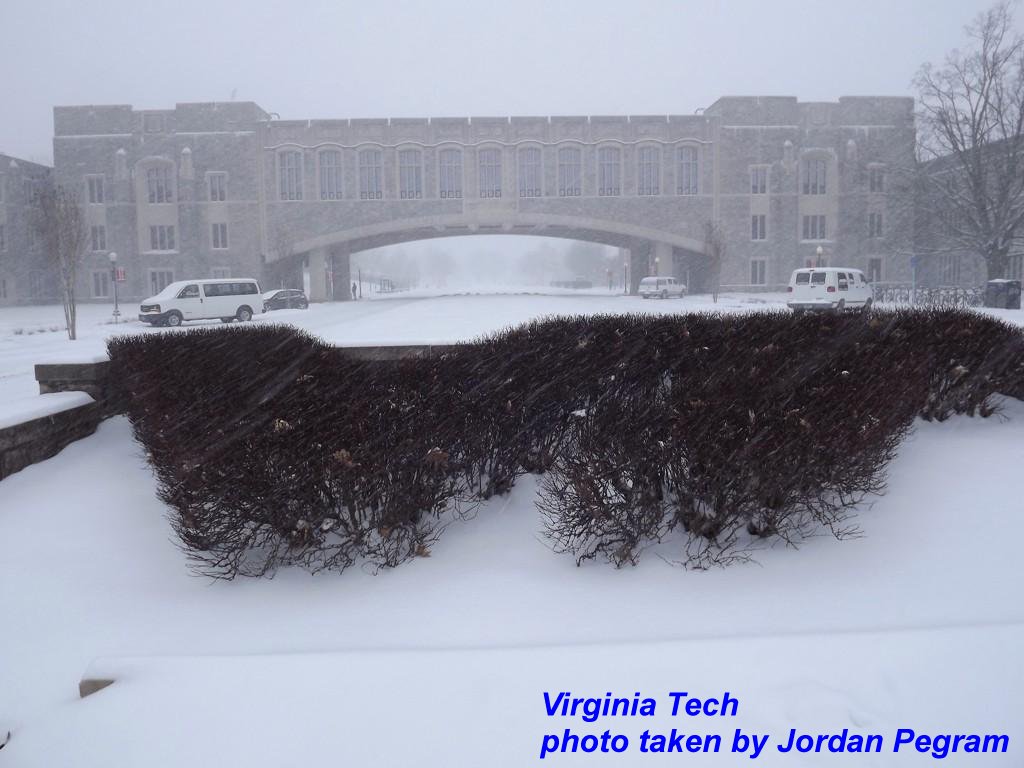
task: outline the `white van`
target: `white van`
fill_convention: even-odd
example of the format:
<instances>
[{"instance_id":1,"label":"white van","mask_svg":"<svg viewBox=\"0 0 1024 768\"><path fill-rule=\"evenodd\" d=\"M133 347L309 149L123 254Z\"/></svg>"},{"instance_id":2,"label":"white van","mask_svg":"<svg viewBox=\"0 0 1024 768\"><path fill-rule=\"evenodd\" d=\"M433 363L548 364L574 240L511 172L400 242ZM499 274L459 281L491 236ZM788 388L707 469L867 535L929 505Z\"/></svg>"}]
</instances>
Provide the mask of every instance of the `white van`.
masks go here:
<instances>
[{"instance_id":1,"label":"white van","mask_svg":"<svg viewBox=\"0 0 1024 768\"><path fill-rule=\"evenodd\" d=\"M872 303L872 288L860 270L843 267L822 267L820 268L802 268L793 271L788 288L789 297L787 303L790 308L796 312L811 310L841 312L851 309L869 310Z\"/></svg>"},{"instance_id":2,"label":"white van","mask_svg":"<svg viewBox=\"0 0 1024 768\"><path fill-rule=\"evenodd\" d=\"M254 279L232 279L179 281L170 284L155 296L146 299L140 306L139 320L147 324L177 326L186 320L220 319L226 323L236 319L243 322L250 320L255 313L263 311L263 302L258 282Z\"/></svg>"},{"instance_id":3,"label":"white van","mask_svg":"<svg viewBox=\"0 0 1024 768\"><path fill-rule=\"evenodd\" d=\"M638 292L641 297L645 299L653 297L667 298L671 296L682 297L686 294L687 286L683 283L678 281L672 277L660 277L650 276L643 278L640 282Z\"/></svg>"}]
</instances>

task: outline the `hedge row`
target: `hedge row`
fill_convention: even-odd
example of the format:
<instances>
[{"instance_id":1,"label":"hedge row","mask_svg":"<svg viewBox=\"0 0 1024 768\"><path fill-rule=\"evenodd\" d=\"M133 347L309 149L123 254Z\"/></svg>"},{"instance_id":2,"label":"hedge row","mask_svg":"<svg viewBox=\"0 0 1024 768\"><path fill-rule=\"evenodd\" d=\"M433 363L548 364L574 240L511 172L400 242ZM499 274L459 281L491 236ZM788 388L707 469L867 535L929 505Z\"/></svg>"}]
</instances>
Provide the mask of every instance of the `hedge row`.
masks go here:
<instances>
[{"instance_id":1,"label":"hedge row","mask_svg":"<svg viewBox=\"0 0 1024 768\"><path fill-rule=\"evenodd\" d=\"M428 359L367 363L286 326L257 326L112 339L108 349L127 398L129 418L152 463L176 533L199 572L220 577L269 574L282 564L339 571L360 562L386 568L427 553L449 515L511 487L523 472L545 472L539 504L552 546L581 560L598 557L619 565L634 562L646 546L681 531L679 561L698 567L744 557L758 537L794 543L824 527L840 537L854 530L847 515L863 497L883 491L885 468L916 416L941 420L953 413L990 414L992 393L1024 394L1024 335L1017 329L975 313L958 311L900 312L869 316L794 316L787 314L574 317L535 322Z\"/></svg>"}]
</instances>

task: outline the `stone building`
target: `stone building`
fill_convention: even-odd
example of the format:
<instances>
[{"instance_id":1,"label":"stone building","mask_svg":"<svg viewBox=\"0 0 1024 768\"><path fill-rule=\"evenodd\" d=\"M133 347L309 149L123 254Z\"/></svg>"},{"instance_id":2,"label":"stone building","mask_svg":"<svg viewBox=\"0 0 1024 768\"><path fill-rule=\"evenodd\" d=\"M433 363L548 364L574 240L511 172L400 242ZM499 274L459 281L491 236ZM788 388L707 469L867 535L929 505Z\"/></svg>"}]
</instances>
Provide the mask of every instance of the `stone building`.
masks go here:
<instances>
[{"instance_id":1,"label":"stone building","mask_svg":"<svg viewBox=\"0 0 1024 768\"><path fill-rule=\"evenodd\" d=\"M18 299L38 301L54 301L57 295L56 283L48 266L37 235L36 210L32 203L34 196L52 175L50 167L0 154L0 306L15 303Z\"/></svg>"},{"instance_id":2,"label":"stone building","mask_svg":"<svg viewBox=\"0 0 1024 768\"><path fill-rule=\"evenodd\" d=\"M914 147L913 99L845 96L834 103L802 103L791 97L725 97L696 115L306 120L281 120L252 103L180 104L169 110L135 110L129 106L55 107L54 174L58 183L81 185L94 246L82 274L83 296L106 300L110 250L128 275L121 294L133 300L150 295L174 279L253 275L269 286L304 282L313 299L348 298L350 253L418 239L479 233L545 235L603 243L620 248L635 285L644 274L676 274L698 291L710 285L704 244L706 223L717 222L727 241L720 283L736 290L781 289L793 268L814 261L860 267L879 281L907 279L914 217L902 201L910 194L891 170L912 164Z\"/></svg>"}]
</instances>

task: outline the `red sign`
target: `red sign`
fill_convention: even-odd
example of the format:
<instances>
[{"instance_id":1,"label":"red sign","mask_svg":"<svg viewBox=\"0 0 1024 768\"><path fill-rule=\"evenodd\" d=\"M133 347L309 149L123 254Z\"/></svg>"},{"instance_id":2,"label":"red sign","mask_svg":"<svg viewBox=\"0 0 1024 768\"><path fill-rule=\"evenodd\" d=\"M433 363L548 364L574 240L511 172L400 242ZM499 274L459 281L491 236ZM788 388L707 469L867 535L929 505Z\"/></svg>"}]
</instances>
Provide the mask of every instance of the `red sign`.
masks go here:
<instances>
[{"instance_id":1,"label":"red sign","mask_svg":"<svg viewBox=\"0 0 1024 768\"><path fill-rule=\"evenodd\" d=\"M119 267L115 269L115 282L126 282L126 272L125 268Z\"/></svg>"}]
</instances>

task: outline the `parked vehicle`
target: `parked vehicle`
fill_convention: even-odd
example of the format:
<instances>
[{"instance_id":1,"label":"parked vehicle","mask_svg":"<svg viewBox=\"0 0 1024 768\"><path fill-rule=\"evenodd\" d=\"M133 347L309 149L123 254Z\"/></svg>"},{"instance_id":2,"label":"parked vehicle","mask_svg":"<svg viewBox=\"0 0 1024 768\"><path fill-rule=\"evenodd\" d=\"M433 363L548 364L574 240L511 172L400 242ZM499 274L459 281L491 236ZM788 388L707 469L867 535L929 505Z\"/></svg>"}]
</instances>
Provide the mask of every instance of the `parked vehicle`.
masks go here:
<instances>
[{"instance_id":1,"label":"parked vehicle","mask_svg":"<svg viewBox=\"0 0 1024 768\"><path fill-rule=\"evenodd\" d=\"M224 323L236 319L243 322L251 319L254 314L263 311L263 303L258 283L255 279L241 279L179 281L170 284L158 294L143 301L140 307L139 321L155 325L179 326L185 320L221 319Z\"/></svg>"},{"instance_id":2,"label":"parked vehicle","mask_svg":"<svg viewBox=\"0 0 1024 768\"><path fill-rule=\"evenodd\" d=\"M302 289L277 289L263 293L263 312L281 309L295 308L302 309L308 309L309 304L308 299Z\"/></svg>"},{"instance_id":3,"label":"parked vehicle","mask_svg":"<svg viewBox=\"0 0 1024 768\"><path fill-rule=\"evenodd\" d=\"M788 289L789 297L787 304L794 312L813 311L828 311L837 313L853 309L869 310L872 303L872 287L860 270L844 267L799 268L792 273Z\"/></svg>"},{"instance_id":4,"label":"parked vehicle","mask_svg":"<svg viewBox=\"0 0 1024 768\"><path fill-rule=\"evenodd\" d=\"M681 298L686 295L687 287L684 283L678 281L672 277L644 277L640 282L638 292L641 297L645 299L656 297L666 299L672 296Z\"/></svg>"}]
</instances>

